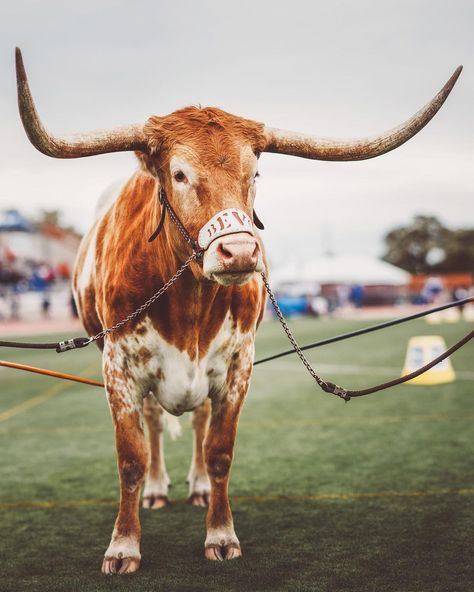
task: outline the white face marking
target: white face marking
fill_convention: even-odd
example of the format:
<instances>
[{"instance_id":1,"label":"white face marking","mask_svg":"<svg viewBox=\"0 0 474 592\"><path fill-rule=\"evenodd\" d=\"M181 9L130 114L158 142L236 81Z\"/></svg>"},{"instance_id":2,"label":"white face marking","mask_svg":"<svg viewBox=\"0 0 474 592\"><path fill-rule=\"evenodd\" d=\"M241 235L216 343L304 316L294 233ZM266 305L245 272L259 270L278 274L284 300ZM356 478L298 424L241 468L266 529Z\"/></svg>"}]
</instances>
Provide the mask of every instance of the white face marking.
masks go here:
<instances>
[{"instance_id":1,"label":"white face marking","mask_svg":"<svg viewBox=\"0 0 474 592\"><path fill-rule=\"evenodd\" d=\"M203 358L191 360L187 352L182 352L162 338L147 317L137 328L147 330L142 334L132 333L115 342L106 341L104 349L104 374L107 384L120 399L122 407L121 413L131 413L141 408L142 397L150 391L154 393L157 400L163 408L173 415L180 415L195 408L204 402L210 391L223 394L232 354L240 349L241 345L249 339L248 335L234 329L229 315L211 344L207 353ZM147 355L143 362L132 360L141 351L146 351ZM120 369L127 368L126 376Z\"/></svg>"},{"instance_id":2,"label":"white face marking","mask_svg":"<svg viewBox=\"0 0 474 592\"><path fill-rule=\"evenodd\" d=\"M215 212L213 217L202 228L199 234L200 244L207 248L204 254L203 266L204 276L222 285L241 285L246 283L254 276L254 272L248 273L248 269L253 269L254 261L251 265L247 265L248 256L255 250L255 240L238 231L245 231L251 234L256 234L251 215L255 194L255 177L258 167L258 159L249 145L244 143L240 150L240 165L241 183L248 186L248 197L244 205L239 197L233 205L231 196L226 198L226 209L220 212ZM247 241L249 253L241 253L234 258L233 265L234 269L228 270L229 263L224 260L221 247L228 240L232 242L236 240L243 242ZM220 214L234 210L240 212L243 206L248 213L243 215L249 222L248 227L236 224L234 228L228 229L236 234L227 234L227 228L224 220L218 220ZM260 248L257 262L254 271L259 272L263 270L263 258L262 249ZM244 271L239 274L239 267ZM228 208L231 204L234 208Z\"/></svg>"},{"instance_id":3,"label":"white face marking","mask_svg":"<svg viewBox=\"0 0 474 592\"><path fill-rule=\"evenodd\" d=\"M195 187L198 181L198 176L193 166L186 159L181 156L173 155L170 160L170 173L174 189L179 192L185 192L190 186ZM187 179L183 182L175 179L175 176L178 172L182 172Z\"/></svg>"}]
</instances>

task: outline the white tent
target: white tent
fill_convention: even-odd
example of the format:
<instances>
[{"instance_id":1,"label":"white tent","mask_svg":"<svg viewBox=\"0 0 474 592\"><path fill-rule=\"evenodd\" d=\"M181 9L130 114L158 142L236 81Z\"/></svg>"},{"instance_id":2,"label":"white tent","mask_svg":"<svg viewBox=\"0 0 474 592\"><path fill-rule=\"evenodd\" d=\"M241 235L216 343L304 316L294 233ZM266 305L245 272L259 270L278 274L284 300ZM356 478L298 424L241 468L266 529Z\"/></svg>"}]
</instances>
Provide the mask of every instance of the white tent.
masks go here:
<instances>
[{"instance_id":1,"label":"white tent","mask_svg":"<svg viewBox=\"0 0 474 592\"><path fill-rule=\"evenodd\" d=\"M380 260L367 256L352 255L344 256L329 256L317 257L299 265L291 264L274 270L271 274L271 279L275 285L296 282L310 282L320 284L341 284L348 285L359 284L367 286L373 285L396 286L408 285L410 278L410 274L395 266Z\"/></svg>"}]
</instances>

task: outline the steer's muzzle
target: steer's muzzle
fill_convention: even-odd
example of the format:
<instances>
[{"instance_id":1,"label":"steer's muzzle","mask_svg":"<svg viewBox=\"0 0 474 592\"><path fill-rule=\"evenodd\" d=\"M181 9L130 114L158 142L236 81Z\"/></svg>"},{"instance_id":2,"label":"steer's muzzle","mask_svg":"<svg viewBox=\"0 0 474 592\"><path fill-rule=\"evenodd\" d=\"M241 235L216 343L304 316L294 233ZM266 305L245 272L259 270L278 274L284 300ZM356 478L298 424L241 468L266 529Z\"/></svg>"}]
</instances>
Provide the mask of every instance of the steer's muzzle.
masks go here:
<instances>
[{"instance_id":1,"label":"steer's muzzle","mask_svg":"<svg viewBox=\"0 0 474 592\"><path fill-rule=\"evenodd\" d=\"M210 279L212 279L223 285L242 284L250 280L254 272L259 272L263 270L263 265L262 254L259 243L256 238L246 232L240 232L218 238L210 244L204 255L203 266L204 275Z\"/></svg>"}]
</instances>

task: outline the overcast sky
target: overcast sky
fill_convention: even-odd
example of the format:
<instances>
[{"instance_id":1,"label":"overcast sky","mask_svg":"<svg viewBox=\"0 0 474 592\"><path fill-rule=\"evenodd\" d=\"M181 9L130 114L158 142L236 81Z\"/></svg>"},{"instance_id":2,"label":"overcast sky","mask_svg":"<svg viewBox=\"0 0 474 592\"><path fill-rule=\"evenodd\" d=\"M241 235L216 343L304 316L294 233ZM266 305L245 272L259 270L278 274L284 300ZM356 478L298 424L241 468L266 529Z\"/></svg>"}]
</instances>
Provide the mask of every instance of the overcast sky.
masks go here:
<instances>
[{"instance_id":1,"label":"overcast sky","mask_svg":"<svg viewBox=\"0 0 474 592\"><path fill-rule=\"evenodd\" d=\"M321 254L327 247L338 253L382 254L382 237L390 227L408 222L416 213L433 214L452 227L474 226L473 188L474 184L474 2L470 0L403 0L247 1L170 1L83 0L79 2L21 0L0 3L0 176L0 206L15 206L32 215L43 209L61 208L66 220L84 231L90 223L96 198L112 181L130 176L136 166L133 154L117 154L67 161L52 159L37 152L25 137L17 111L14 66L14 45L21 47L37 107L45 125L53 132L71 132L145 121L151 114L165 114L188 104L212 105L274 126L334 137L357 137L382 132L404 121L435 95L459 63L465 68L450 97L432 122L413 139L395 151L366 162L332 163L267 154L261 156L256 207L266 226L264 234L269 255L274 263Z\"/></svg>"}]
</instances>

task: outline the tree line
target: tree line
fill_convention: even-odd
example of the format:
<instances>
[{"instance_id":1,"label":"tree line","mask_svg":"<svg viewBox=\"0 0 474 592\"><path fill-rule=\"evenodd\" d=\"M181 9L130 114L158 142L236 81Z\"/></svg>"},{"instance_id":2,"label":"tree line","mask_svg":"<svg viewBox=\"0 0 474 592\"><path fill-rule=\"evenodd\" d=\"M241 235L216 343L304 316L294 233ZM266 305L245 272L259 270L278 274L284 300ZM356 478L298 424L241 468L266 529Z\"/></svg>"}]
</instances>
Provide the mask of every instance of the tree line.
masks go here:
<instances>
[{"instance_id":1,"label":"tree line","mask_svg":"<svg viewBox=\"0 0 474 592\"><path fill-rule=\"evenodd\" d=\"M413 274L474 273L474 228L450 229L443 225L436 217L418 215L410 224L396 228L388 232L384 239L386 247L386 251L383 260L393 264Z\"/></svg>"}]
</instances>

